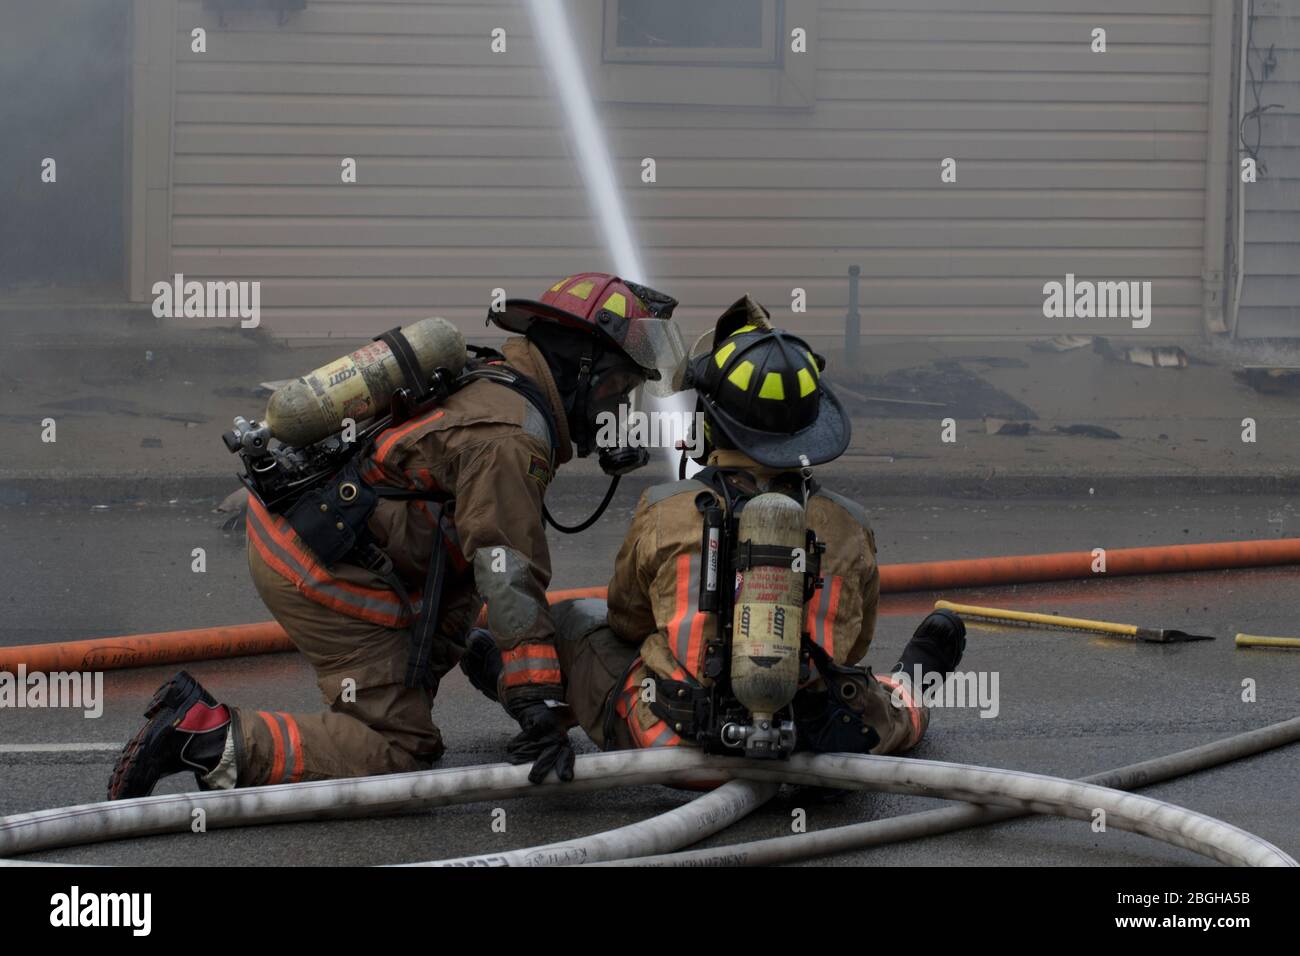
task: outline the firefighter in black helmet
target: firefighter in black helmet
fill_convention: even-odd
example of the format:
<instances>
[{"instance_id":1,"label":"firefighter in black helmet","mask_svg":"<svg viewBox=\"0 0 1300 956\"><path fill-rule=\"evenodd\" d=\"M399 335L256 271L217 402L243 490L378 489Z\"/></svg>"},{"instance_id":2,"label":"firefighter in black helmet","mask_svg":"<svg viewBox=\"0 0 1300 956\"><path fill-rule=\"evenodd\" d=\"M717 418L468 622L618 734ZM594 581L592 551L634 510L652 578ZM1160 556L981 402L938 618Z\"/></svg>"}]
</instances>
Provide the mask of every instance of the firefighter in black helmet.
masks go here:
<instances>
[{"instance_id":1,"label":"firefighter in black helmet","mask_svg":"<svg viewBox=\"0 0 1300 956\"><path fill-rule=\"evenodd\" d=\"M697 411L704 413L705 446L699 460L702 465L714 450L738 450L765 468L787 469L824 463L838 458L849 445L851 430L844 408L830 390L821 386L820 377L826 363L802 339L771 326L766 310L747 296L722 315L714 331L711 347L701 353L702 338L684 368L677 384L697 392Z\"/></svg>"},{"instance_id":2,"label":"firefighter in black helmet","mask_svg":"<svg viewBox=\"0 0 1300 956\"><path fill-rule=\"evenodd\" d=\"M778 487L800 469L837 459L849 445L850 425L842 406L822 380L824 362L801 338L772 327L766 310L746 295L723 314L711 336L702 337L674 379L679 386L696 390L706 440L698 461L709 466L699 476L650 488L644 493L616 560L606 602L584 600L560 603L555 609L558 653L569 705L575 719L603 749L690 745L699 738L698 713L688 702L711 686L709 647L715 636L715 615L700 610L702 518L699 502L704 491L719 501L734 491L750 495ZM797 749L898 754L916 745L928 725L928 712L914 689L916 675L944 674L956 668L965 644L964 627L956 616L942 611L925 618L892 672L878 676L854 666L866 653L874 633L879 591L875 538L861 506L814 483L806 505L807 524L827 546L819 563L823 583L805 603L802 624L816 665L794 699ZM485 654L462 658L462 668L480 689L494 687L498 663L489 640L474 636Z\"/></svg>"}]
</instances>

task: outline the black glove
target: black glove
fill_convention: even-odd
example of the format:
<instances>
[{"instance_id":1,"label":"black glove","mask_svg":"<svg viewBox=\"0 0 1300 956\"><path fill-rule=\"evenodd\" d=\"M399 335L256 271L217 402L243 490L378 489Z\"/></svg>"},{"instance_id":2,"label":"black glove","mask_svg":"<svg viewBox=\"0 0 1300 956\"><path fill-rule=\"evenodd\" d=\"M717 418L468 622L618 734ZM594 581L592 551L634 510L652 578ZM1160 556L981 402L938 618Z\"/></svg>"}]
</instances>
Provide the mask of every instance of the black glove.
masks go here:
<instances>
[{"instance_id":1,"label":"black glove","mask_svg":"<svg viewBox=\"0 0 1300 956\"><path fill-rule=\"evenodd\" d=\"M568 738L568 731L554 710L539 700L521 706L511 714L521 724L521 732L512 739L507 747L507 761L516 765L532 762L533 766L529 774L529 781L534 784L540 784L554 768L561 781L572 781L574 774L575 755Z\"/></svg>"}]
</instances>

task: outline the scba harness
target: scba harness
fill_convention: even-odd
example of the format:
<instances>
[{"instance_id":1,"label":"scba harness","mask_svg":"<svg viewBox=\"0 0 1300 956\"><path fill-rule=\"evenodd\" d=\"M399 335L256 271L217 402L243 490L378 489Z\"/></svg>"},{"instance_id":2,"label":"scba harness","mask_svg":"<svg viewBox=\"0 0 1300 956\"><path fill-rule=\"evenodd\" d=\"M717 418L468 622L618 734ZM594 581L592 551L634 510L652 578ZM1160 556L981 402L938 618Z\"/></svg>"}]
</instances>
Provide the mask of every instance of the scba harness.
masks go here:
<instances>
[{"instance_id":1,"label":"scba harness","mask_svg":"<svg viewBox=\"0 0 1300 956\"><path fill-rule=\"evenodd\" d=\"M868 752L880 742L880 734L866 722L866 707L872 679L869 670L841 665L804 630L800 621L798 687L789 703L775 714L775 727L763 727L737 697L732 682L736 634L745 632L747 605L736 620L735 603L741 577L757 567L792 569L792 549L739 538L740 516L761 490L755 477L742 469L707 467L694 477L712 489L696 496L695 504L703 520L698 611L715 617L713 637L706 645L701 680L680 666L670 678L651 673L653 691L645 701L651 712L682 738L692 740L710 752L733 753L743 749L748 756L780 757L798 749L819 752ZM805 607L823 582L819 569L825 546L811 529L806 529L802 594ZM784 473L772 479L767 490L784 493L803 505L817 488L809 473ZM613 697L606 715L605 741L613 741ZM761 739L765 734L770 743L755 749L750 738ZM812 687L819 675L824 689ZM733 579L737 582L735 595L728 586Z\"/></svg>"},{"instance_id":2,"label":"scba harness","mask_svg":"<svg viewBox=\"0 0 1300 956\"><path fill-rule=\"evenodd\" d=\"M552 461L559 447L558 428L548 401L534 381L504 364L504 356L488 347L466 346L474 356L460 375L453 377L443 368L436 369L428 379L420 374L418 360L399 328L375 337L390 347L406 383L392 395L390 413L376 419L349 442L338 433L302 449L273 444L267 425L238 418L223 438L229 450L240 455L245 468L240 480L268 513L282 517L326 569L345 561L377 574L396 595L411 625L411 643L405 679L407 687L425 686L435 690L437 681L430 669L434 635L439 623L439 607L449 559L466 566L454 544L454 498L444 490L387 485L362 477L379 439L389 430L432 410L454 393L478 380L491 381L517 392L537 409L547 426ZM427 501L436 530L418 608L389 558L368 528L369 519L382 499Z\"/></svg>"}]
</instances>

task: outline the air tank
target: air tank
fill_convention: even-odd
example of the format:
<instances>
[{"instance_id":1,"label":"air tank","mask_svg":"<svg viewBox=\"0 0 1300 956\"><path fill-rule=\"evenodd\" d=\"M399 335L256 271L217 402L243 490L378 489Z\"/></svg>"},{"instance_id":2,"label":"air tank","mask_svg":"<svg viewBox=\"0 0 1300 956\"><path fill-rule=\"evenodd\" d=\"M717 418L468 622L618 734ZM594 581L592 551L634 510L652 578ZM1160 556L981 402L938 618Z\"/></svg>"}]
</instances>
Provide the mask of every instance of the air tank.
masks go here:
<instances>
[{"instance_id":1,"label":"air tank","mask_svg":"<svg viewBox=\"0 0 1300 956\"><path fill-rule=\"evenodd\" d=\"M733 619L730 676L733 693L759 726L792 701L798 688L800 642L802 629L804 575L802 570L794 571L796 550L806 548L806 517L803 506L782 493L763 493L747 502L739 518L737 537L740 542L775 547L790 555L790 562L779 565L757 565L736 573L736 592Z\"/></svg>"},{"instance_id":2,"label":"air tank","mask_svg":"<svg viewBox=\"0 0 1300 956\"><path fill-rule=\"evenodd\" d=\"M301 447L314 443L340 431L346 418L359 422L385 412L395 391L406 384L397 360L386 342L375 341L276 390L269 399L265 420L273 437L290 446ZM410 344L424 376L428 377L440 366L455 376L460 374L466 362L464 337L452 323L442 317L429 317L404 327L401 331Z\"/></svg>"}]
</instances>

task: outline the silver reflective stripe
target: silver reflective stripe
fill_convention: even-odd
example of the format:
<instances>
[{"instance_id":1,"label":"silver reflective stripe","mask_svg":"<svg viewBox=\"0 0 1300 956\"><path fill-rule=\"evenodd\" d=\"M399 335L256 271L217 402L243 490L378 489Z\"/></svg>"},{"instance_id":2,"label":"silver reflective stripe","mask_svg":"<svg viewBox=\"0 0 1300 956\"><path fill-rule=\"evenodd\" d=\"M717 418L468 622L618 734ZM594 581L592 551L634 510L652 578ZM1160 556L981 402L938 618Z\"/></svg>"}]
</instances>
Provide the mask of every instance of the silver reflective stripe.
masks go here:
<instances>
[{"instance_id":1,"label":"silver reflective stripe","mask_svg":"<svg viewBox=\"0 0 1300 956\"><path fill-rule=\"evenodd\" d=\"M700 559L698 555L692 555L689 562L689 576L686 606L677 627L675 657L688 672L694 673L696 662L690 659L690 641L692 627L699 612L699 587ZM730 595L722 595L722 600L730 600Z\"/></svg>"},{"instance_id":2,"label":"silver reflective stripe","mask_svg":"<svg viewBox=\"0 0 1300 956\"><path fill-rule=\"evenodd\" d=\"M285 749L285 765L280 783L288 783L292 777L296 759L296 754L286 721L280 713L271 711L271 715L277 724L284 741Z\"/></svg>"},{"instance_id":3,"label":"silver reflective stripe","mask_svg":"<svg viewBox=\"0 0 1300 956\"><path fill-rule=\"evenodd\" d=\"M505 664L503 668L503 673L515 673L534 669L543 670L550 670L558 668L558 657L534 657L532 658L521 658Z\"/></svg>"}]
</instances>

